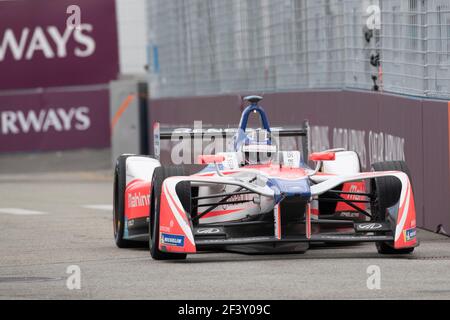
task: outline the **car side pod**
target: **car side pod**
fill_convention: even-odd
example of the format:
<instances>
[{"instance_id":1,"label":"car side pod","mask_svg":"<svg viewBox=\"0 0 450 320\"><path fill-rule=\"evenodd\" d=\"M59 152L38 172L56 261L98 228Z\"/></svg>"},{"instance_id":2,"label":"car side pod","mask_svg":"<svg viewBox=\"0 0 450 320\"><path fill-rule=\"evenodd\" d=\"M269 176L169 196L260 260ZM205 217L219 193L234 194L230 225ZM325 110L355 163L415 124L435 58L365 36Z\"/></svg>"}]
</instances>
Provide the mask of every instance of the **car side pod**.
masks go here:
<instances>
[{"instance_id":1,"label":"car side pod","mask_svg":"<svg viewBox=\"0 0 450 320\"><path fill-rule=\"evenodd\" d=\"M160 207L160 222L159 231L160 235L159 242L159 250L166 252L181 253L196 253L196 247L192 230L189 221L188 216L179 199L175 190L176 186L179 181L176 177L170 177L163 182Z\"/></svg>"}]
</instances>

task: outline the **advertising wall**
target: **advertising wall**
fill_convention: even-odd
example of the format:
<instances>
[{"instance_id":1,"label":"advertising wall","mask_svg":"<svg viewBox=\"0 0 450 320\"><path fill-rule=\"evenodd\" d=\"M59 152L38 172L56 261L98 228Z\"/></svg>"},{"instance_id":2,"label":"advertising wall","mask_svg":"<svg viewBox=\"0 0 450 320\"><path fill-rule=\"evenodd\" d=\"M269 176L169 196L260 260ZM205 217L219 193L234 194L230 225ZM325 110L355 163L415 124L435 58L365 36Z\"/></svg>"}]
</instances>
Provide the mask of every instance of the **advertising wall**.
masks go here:
<instances>
[{"instance_id":1,"label":"advertising wall","mask_svg":"<svg viewBox=\"0 0 450 320\"><path fill-rule=\"evenodd\" d=\"M78 148L109 147L109 98L107 84L118 77L119 68L115 0L27 0L25 1L0 1L0 152L59 150Z\"/></svg>"},{"instance_id":2,"label":"advertising wall","mask_svg":"<svg viewBox=\"0 0 450 320\"><path fill-rule=\"evenodd\" d=\"M90 89L86 90L60 91L42 90L32 93L23 93L0 96L0 152L64 150L80 148L104 148L110 145L109 118L109 92L107 88Z\"/></svg>"},{"instance_id":3,"label":"advertising wall","mask_svg":"<svg viewBox=\"0 0 450 320\"><path fill-rule=\"evenodd\" d=\"M57 0L34 0L32 1L0 1L0 90L24 88L95 84L100 83L105 83L117 76L118 70L118 58L115 7L113 0ZM70 5L77 5L79 9L79 26L73 15L77 11L70 11Z\"/></svg>"}]
</instances>

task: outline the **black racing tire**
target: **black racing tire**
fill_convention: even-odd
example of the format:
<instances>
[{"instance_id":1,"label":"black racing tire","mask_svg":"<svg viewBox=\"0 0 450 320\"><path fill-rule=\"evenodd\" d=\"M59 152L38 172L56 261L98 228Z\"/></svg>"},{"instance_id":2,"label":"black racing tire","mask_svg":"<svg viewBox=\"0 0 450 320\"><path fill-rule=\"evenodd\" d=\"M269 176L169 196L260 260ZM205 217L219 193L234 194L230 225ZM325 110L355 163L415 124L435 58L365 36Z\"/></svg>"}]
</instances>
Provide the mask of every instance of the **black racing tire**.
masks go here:
<instances>
[{"instance_id":1,"label":"black racing tire","mask_svg":"<svg viewBox=\"0 0 450 320\"><path fill-rule=\"evenodd\" d=\"M160 251L158 247L159 242L160 212L160 202L162 190L162 185L165 179L172 176L185 176L186 172L185 167L181 165L177 166L163 166L156 168L153 174L151 196L151 202L149 216L149 243L150 253L153 259L158 260L181 260L186 259L187 254L183 253L169 253ZM187 182L180 182L177 186L176 191L181 202L186 211L190 213L190 207L191 195L190 184Z\"/></svg>"},{"instance_id":2,"label":"black racing tire","mask_svg":"<svg viewBox=\"0 0 450 320\"><path fill-rule=\"evenodd\" d=\"M378 242L377 241L376 246L378 253L383 254L409 254L413 252L415 248L413 247L400 249L396 249L392 247L392 246L385 242Z\"/></svg>"},{"instance_id":3,"label":"black racing tire","mask_svg":"<svg viewBox=\"0 0 450 320\"><path fill-rule=\"evenodd\" d=\"M372 206L376 210L372 213L375 221L384 222L386 219L386 210L397 203L401 192L401 183L396 177L383 177L379 178L375 178L372 184L376 195L376 199ZM384 162L379 162L372 164L372 171L400 171L406 173L412 183L410 172L405 162L403 161L388 161ZM377 242L376 247L379 254L408 254L413 252L414 248L395 249L391 243L383 242Z\"/></svg>"},{"instance_id":4,"label":"black racing tire","mask_svg":"<svg viewBox=\"0 0 450 320\"><path fill-rule=\"evenodd\" d=\"M131 155L122 155L117 158L114 174L113 217L113 225L114 237L117 247L122 248L135 248L142 247L145 242L128 240L124 239L125 221L124 212L125 214L125 199L126 177L126 159Z\"/></svg>"}]
</instances>

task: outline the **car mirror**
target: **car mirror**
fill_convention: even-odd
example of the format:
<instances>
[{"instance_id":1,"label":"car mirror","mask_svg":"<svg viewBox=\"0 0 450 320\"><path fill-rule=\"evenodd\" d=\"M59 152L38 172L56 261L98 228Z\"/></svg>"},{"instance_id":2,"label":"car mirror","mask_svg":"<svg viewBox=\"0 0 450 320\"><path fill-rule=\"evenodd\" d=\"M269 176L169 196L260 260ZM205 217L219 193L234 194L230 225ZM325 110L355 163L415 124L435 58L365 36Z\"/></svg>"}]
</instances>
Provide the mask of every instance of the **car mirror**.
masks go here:
<instances>
[{"instance_id":1,"label":"car mirror","mask_svg":"<svg viewBox=\"0 0 450 320\"><path fill-rule=\"evenodd\" d=\"M314 152L316 153L311 153L309 156L309 160L314 161L330 161L335 160L335 153L333 152Z\"/></svg>"},{"instance_id":2,"label":"car mirror","mask_svg":"<svg viewBox=\"0 0 450 320\"><path fill-rule=\"evenodd\" d=\"M225 159L225 157L221 155L199 155L198 158L198 163L200 164L204 164L219 163L224 161Z\"/></svg>"}]
</instances>

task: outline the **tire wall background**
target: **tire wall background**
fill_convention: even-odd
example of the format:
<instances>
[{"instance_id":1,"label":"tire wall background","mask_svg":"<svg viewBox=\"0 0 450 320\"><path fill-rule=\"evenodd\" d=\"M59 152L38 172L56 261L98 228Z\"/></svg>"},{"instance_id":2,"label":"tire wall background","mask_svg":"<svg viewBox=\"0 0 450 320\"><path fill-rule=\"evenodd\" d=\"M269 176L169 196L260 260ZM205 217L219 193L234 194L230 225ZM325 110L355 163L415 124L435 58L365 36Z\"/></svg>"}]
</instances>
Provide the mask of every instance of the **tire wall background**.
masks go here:
<instances>
[{"instance_id":1,"label":"tire wall background","mask_svg":"<svg viewBox=\"0 0 450 320\"><path fill-rule=\"evenodd\" d=\"M266 111L272 126L293 125L300 125L303 119L308 119L311 126L312 151L318 151L326 148L345 147L358 152L365 170L369 170L371 162L387 160L398 160L405 159L411 171L416 204L418 226L435 232L441 224L448 235L450 230L450 175L449 142L450 102L359 91L331 90L329 91L297 92L265 94L261 104ZM150 100L150 121L160 121L162 126L192 127L195 120L218 127L230 126L236 128L242 108L241 95L223 95L219 96L172 98Z\"/></svg>"}]
</instances>

